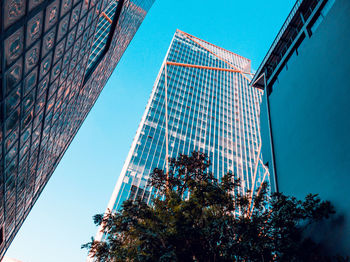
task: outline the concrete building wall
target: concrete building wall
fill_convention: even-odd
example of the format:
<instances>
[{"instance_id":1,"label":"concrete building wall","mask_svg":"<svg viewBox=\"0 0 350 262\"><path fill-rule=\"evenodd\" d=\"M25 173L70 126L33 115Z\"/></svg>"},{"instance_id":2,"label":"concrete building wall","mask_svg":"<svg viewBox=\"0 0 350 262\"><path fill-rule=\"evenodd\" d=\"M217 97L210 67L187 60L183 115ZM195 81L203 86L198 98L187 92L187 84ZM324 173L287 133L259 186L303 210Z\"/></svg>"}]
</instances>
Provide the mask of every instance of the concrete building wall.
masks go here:
<instances>
[{"instance_id":1,"label":"concrete building wall","mask_svg":"<svg viewBox=\"0 0 350 262\"><path fill-rule=\"evenodd\" d=\"M350 0L336 0L333 6L310 38L306 37L298 49L298 54L294 53L274 84L269 100L272 133L273 139L276 171L279 191L302 198L309 193L319 193L322 199L329 200L334 204L337 212L336 218L328 226L323 226L316 237L325 239L330 251L350 254L350 111Z\"/></svg>"}]
</instances>

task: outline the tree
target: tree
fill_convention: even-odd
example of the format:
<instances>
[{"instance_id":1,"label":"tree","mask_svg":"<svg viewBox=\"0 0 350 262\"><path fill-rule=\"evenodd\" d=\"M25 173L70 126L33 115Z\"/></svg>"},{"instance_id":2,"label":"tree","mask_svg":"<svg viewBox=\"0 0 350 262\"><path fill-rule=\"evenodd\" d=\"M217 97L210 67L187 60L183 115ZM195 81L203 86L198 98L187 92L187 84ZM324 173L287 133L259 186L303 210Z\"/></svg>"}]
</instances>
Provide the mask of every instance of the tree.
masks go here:
<instances>
[{"instance_id":1,"label":"tree","mask_svg":"<svg viewBox=\"0 0 350 262\"><path fill-rule=\"evenodd\" d=\"M102 229L107 235L106 240L101 242L93 240L81 247L90 249L90 255L100 262L117 261L260 261L332 261L323 252L322 246L303 234L308 228L314 224L326 219L335 212L329 201L321 201L317 195L308 195L303 201L278 193L268 196L268 186L265 182L254 195L249 192L242 192L239 179L235 178L232 173L228 173L219 182L209 170L210 162L206 155L198 152L193 152L190 156L181 155L177 158L170 159L169 173L157 168L150 175L150 186L158 190L157 195L150 206L140 200L133 202L129 200L124 202L121 210L115 213L109 212L104 215L96 215L94 219L95 225L102 225Z\"/></svg>"}]
</instances>

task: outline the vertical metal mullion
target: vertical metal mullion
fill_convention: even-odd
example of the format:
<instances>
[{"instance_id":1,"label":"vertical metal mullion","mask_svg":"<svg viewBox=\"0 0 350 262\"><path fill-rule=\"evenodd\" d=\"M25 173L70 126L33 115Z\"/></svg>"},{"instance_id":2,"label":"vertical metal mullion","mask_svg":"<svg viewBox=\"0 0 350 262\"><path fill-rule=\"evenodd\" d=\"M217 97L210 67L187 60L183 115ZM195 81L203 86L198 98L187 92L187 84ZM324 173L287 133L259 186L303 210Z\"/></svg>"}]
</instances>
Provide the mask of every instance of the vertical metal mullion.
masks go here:
<instances>
[{"instance_id":1,"label":"vertical metal mullion","mask_svg":"<svg viewBox=\"0 0 350 262\"><path fill-rule=\"evenodd\" d=\"M25 52L27 48L26 43L27 32L26 27L28 21L28 17L29 1L26 1L25 13L24 15L25 21L23 25L23 53L21 54L22 58L22 67L21 82L20 84L21 88L20 97L20 101L18 106L20 110L19 118L18 123L18 142L17 140L18 148L17 155L15 156L17 159L17 167L16 165L17 174L15 180L15 221L14 232L16 231L17 225L17 201L18 203L17 196L17 182L19 175L20 153L21 149L21 145L20 140L21 142L22 125L22 121L24 118L24 112L22 112L22 107L24 94L25 82ZM41 28L44 28L43 24ZM33 114L34 116L34 111Z\"/></svg>"},{"instance_id":2,"label":"vertical metal mullion","mask_svg":"<svg viewBox=\"0 0 350 262\"><path fill-rule=\"evenodd\" d=\"M42 152L41 151L41 144L43 136L44 126L46 115L48 99L49 99L49 94L51 83L51 73L53 66L54 49L53 51L49 51L47 55L51 55L49 53L52 52L51 57L51 66L48 73L47 72L48 78L48 86L46 92L45 107L43 110L43 114L42 123L39 140L38 151L37 161L35 169L35 180L36 180L38 169L40 156ZM44 37L45 30L45 26L44 25L42 26L41 39L39 58L38 60L41 64L38 63L38 65L37 85L39 84L40 76L40 70L42 59L42 51L44 43L43 39ZM34 194L36 185L34 184L32 195L32 199L31 208L32 208L37 199ZM58 20L55 26L56 28L55 37L55 41L56 43L60 20L58 19ZM46 18L46 14L45 10L49 3L43 8L43 20L44 22ZM61 12L61 5L59 5L58 10L58 14L62 13ZM73 6L69 12L69 13L72 11L74 7ZM67 36L69 33L69 29L66 34ZM40 187L38 191L42 188L41 184ZM69 20L69 24L70 26L70 22ZM33 116L34 118L34 114L33 112ZM32 129L33 131L33 127L32 125ZM43 80L45 77L44 75ZM70 16L69 14L67 15ZM36 99L37 95L35 98Z\"/></svg>"},{"instance_id":3,"label":"vertical metal mullion","mask_svg":"<svg viewBox=\"0 0 350 262\"><path fill-rule=\"evenodd\" d=\"M268 121L269 134L270 140L270 146L269 144L271 151L271 159L272 163L271 167L273 172L273 178L275 188L273 189L277 192L279 192L276 170L275 155L274 149L273 134L271 120L270 110L269 97L268 93L265 94L266 101L266 105ZM266 77L265 78L264 76L264 81L265 91L267 91L268 90L267 81ZM265 71L265 76L266 76L266 72Z\"/></svg>"},{"instance_id":4,"label":"vertical metal mullion","mask_svg":"<svg viewBox=\"0 0 350 262\"><path fill-rule=\"evenodd\" d=\"M3 241L0 245L0 251L5 249L6 244L7 246L4 228L2 227L5 223L6 216L5 203L5 165L4 161L5 157L5 114L6 116L5 109L5 72L5 61L4 46L4 42L1 37L0 49L1 54L1 70L0 74L2 75L1 81L2 91L1 96L2 104L0 105L2 108L2 115L0 118L2 117L2 139L1 143L2 150L2 154L0 166L0 180L4 181L1 186L3 192L0 191L0 196L3 201L0 201L0 205L3 205L3 224L0 224L0 231L2 228L2 236ZM5 10L4 6L6 1L0 1L0 9L1 17L4 17ZM0 35L3 36L4 34L4 25L2 19L0 19ZM1 251L0 257L3 255Z\"/></svg>"}]
</instances>

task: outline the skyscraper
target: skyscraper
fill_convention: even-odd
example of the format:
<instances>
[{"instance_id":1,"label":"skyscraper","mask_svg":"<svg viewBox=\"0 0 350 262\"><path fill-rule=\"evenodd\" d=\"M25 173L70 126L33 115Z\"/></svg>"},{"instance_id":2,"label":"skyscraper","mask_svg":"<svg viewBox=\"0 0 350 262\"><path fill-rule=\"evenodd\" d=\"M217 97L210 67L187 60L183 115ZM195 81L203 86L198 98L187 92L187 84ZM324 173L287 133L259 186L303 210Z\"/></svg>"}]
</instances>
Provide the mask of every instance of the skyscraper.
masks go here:
<instances>
[{"instance_id":1,"label":"skyscraper","mask_svg":"<svg viewBox=\"0 0 350 262\"><path fill-rule=\"evenodd\" d=\"M124 200L138 198L148 202L154 190L146 185L150 173L154 167L165 168L167 155L175 158L179 153L189 154L194 150L205 152L210 158L212 162L212 171L218 179L230 170L242 179L242 190L252 189L263 180L269 178L268 173L260 159L259 108L262 91L249 86L251 75L251 64L250 60L181 31L177 29L157 78L140 124L108 206L110 210L118 210ZM102 233L98 232L96 239L101 239Z\"/></svg>"},{"instance_id":2,"label":"skyscraper","mask_svg":"<svg viewBox=\"0 0 350 262\"><path fill-rule=\"evenodd\" d=\"M0 36L1 40L0 65L0 143L0 260L40 194L91 108L154 1L154 0L5 0L0 2Z\"/></svg>"}]
</instances>

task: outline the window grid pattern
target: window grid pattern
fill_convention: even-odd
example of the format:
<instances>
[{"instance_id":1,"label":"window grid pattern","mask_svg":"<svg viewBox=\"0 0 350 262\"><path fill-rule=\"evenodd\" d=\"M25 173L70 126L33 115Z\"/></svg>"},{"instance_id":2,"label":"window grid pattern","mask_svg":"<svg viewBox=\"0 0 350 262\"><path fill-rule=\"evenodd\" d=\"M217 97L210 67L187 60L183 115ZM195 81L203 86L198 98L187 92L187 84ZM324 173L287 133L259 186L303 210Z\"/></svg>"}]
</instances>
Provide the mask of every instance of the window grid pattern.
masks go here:
<instances>
[{"instance_id":1,"label":"window grid pattern","mask_svg":"<svg viewBox=\"0 0 350 262\"><path fill-rule=\"evenodd\" d=\"M0 163L0 230L3 234L0 246L0 260L36 201L76 133L94 104L104 86L152 4L154 0L126 0L123 5L115 33L108 51L88 80L84 81L86 69L95 35L99 33L97 27L101 12L112 0L15 0L0 1L0 31L1 44L0 57Z\"/></svg>"},{"instance_id":2,"label":"window grid pattern","mask_svg":"<svg viewBox=\"0 0 350 262\"><path fill-rule=\"evenodd\" d=\"M194 150L205 152L212 161L212 171L219 180L229 170L242 179L242 190L257 188L261 183L263 179L267 179L266 170L260 160L260 152L259 107L262 95L261 91L249 86L249 80L244 73L223 71L171 65L165 66L167 62L171 62L220 68L240 69L245 72L250 68L250 60L247 59L177 30L174 36L164 62L157 78L145 111L123 168L108 206L108 210L119 210L123 201L127 199L141 199L149 204L156 191L147 184L151 170L156 167L165 169L166 150L165 129L165 69L167 74L168 122L169 156L174 158L180 154L189 154ZM103 238L102 233L98 232L96 239Z\"/></svg>"},{"instance_id":3,"label":"window grid pattern","mask_svg":"<svg viewBox=\"0 0 350 262\"><path fill-rule=\"evenodd\" d=\"M87 71L91 70L90 69L100 56L106 45L107 40L110 32L111 24L104 16L100 16L97 27L95 37L90 54L89 60L88 62ZM104 10L104 12L109 19L113 20L116 10L119 1L113 0L108 3L107 2L107 6Z\"/></svg>"}]
</instances>

